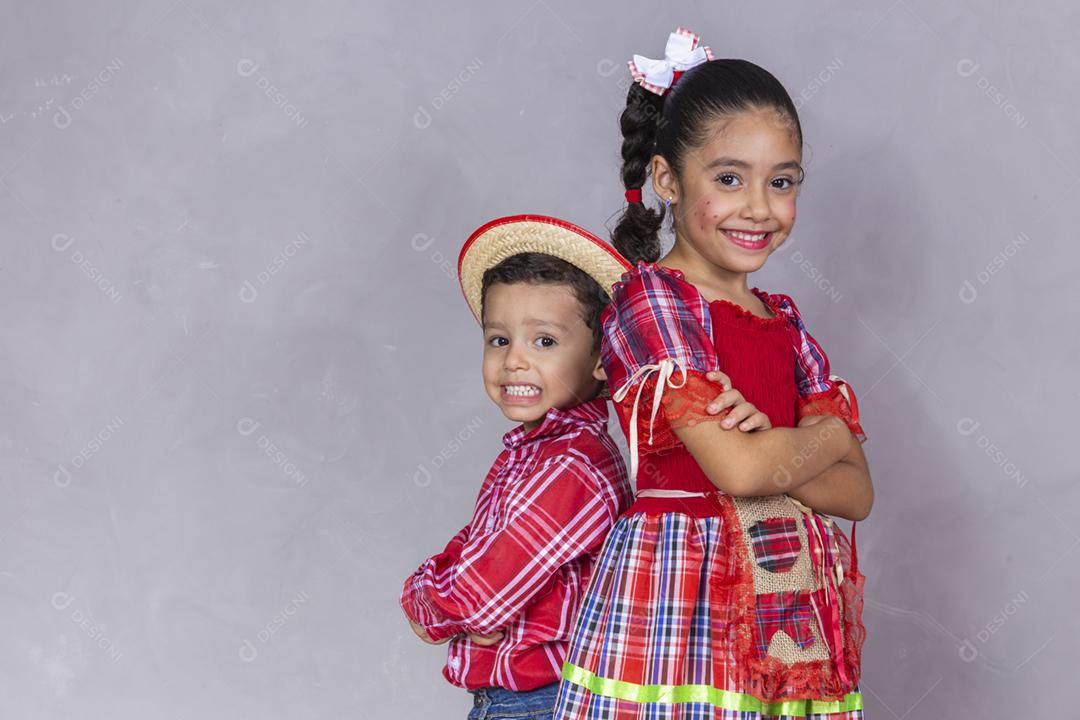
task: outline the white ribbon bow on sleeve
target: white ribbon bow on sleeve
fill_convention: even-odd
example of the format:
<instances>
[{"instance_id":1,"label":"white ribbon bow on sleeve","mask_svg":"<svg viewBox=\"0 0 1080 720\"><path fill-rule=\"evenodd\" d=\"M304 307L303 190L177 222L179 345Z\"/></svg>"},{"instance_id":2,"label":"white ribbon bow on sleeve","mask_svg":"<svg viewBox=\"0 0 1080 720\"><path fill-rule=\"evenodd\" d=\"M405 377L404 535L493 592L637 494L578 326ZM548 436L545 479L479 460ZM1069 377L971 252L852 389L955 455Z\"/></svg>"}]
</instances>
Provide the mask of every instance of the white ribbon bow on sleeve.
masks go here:
<instances>
[{"instance_id":1,"label":"white ribbon bow on sleeve","mask_svg":"<svg viewBox=\"0 0 1080 720\"><path fill-rule=\"evenodd\" d=\"M676 71L683 72L693 67L713 59L712 51L706 46L698 47L698 36L685 28L680 27L674 32L670 34L666 45L664 59L657 60L635 54L628 65L635 80L646 89L661 96L674 85Z\"/></svg>"},{"instance_id":2,"label":"white ribbon bow on sleeve","mask_svg":"<svg viewBox=\"0 0 1080 720\"><path fill-rule=\"evenodd\" d=\"M653 394L649 426L649 445L653 443L653 425L661 406L662 395L666 387L677 388L684 386L687 379L686 368L676 358L663 358L657 363L643 365L624 381L612 396L613 402L621 402L636 381L640 379L642 382L638 384L629 424L630 456L631 462L630 477L636 484L638 463L638 410L645 379L654 372L659 373ZM676 369L682 374L682 382L678 385L674 384L671 379Z\"/></svg>"}]
</instances>

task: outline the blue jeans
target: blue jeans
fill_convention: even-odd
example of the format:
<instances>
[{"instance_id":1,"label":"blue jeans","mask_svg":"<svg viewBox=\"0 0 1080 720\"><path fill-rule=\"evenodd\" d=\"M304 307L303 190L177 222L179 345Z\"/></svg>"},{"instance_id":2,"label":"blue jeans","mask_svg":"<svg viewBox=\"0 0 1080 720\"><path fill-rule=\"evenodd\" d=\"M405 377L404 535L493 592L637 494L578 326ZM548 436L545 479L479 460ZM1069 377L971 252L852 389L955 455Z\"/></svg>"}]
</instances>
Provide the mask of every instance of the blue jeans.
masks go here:
<instances>
[{"instance_id":1,"label":"blue jeans","mask_svg":"<svg viewBox=\"0 0 1080 720\"><path fill-rule=\"evenodd\" d=\"M519 720L543 718L552 718L559 684L556 682L530 691L517 692L498 687L491 687L468 691L474 695L474 706L468 716L468 720L497 720L510 719Z\"/></svg>"}]
</instances>

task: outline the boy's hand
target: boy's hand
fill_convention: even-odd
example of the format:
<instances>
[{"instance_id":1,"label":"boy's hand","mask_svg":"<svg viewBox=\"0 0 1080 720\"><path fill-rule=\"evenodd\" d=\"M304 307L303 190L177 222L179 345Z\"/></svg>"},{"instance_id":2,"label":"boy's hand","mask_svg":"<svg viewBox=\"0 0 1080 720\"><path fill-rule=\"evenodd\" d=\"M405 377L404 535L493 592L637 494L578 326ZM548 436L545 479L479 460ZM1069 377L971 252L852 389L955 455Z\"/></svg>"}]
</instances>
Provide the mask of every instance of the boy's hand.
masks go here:
<instances>
[{"instance_id":1,"label":"boy's hand","mask_svg":"<svg viewBox=\"0 0 1080 720\"><path fill-rule=\"evenodd\" d=\"M450 638L449 637L438 641L431 640L424 628L410 619L409 622L411 628L418 637L426 643L434 645L442 644L448 642Z\"/></svg>"},{"instance_id":2,"label":"boy's hand","mask_svg":"<svg viewBox=\"0 0 1080 720\"><path fill-rule=\"evenodd\" d=\"M468 633L469 639L475 644L482 646L490 646L499 642L503 637L503 633L500 631L496 631L489 635L480 635L473 633Z\"/></svg>"},{"instance_id":3,"label":"boy's hand","mask_svg":"<svg viewBox=\"0 0 1080 720\"><path fill-rule=\"evenodd\" d=\"M501 631L497 631L489 635L481 635L473 633L468 633L469 639L474 643L481 646L490 646L499 642L504 636ZM448 637L438 641L431 640L424 628L410 619L409 623L412 630L420 639L429 644L438 645L448 642L451 638Z\"/></svg>"},{"instance_id":4,"label":"boy's hand","mask_svg":"<svg viewBox=\"0 0 1080 720\"><path fill-rule=\"evenodd\" d=\"M726 408L731 406L731 412L721 421L721 426L727 429L731 429L738 423L739 429L747 432L772 428L771 422L765 413L758 411L756 407L747 401L739 391L731 387L730 378L724 373L720 371L711 371L706 374L706 378L712 381L717 382L727 389L707 405L706 411L711 414L717 414Z\"/></svg>"}]
</instances>

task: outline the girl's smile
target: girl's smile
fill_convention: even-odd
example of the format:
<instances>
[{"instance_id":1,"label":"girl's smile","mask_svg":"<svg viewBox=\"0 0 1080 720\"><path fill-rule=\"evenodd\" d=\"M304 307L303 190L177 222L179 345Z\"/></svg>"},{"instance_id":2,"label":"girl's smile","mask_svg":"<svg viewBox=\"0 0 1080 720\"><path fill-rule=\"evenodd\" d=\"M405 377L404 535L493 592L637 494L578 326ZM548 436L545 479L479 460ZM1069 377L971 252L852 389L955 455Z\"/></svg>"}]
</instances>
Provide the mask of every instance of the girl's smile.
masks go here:
<instances>
[{"instance_id":1,"label":"girl's smile","mask_svg":"<svg viewBox=\"0 0 1080 720\"><path fill-rule=\"evenodd\" d=\"M723 235L736 246L750 250L760 250L768 247L772 234L769 232L763 232L753 233L735 230L721 229Z\"/></svg>"}]
</instances>

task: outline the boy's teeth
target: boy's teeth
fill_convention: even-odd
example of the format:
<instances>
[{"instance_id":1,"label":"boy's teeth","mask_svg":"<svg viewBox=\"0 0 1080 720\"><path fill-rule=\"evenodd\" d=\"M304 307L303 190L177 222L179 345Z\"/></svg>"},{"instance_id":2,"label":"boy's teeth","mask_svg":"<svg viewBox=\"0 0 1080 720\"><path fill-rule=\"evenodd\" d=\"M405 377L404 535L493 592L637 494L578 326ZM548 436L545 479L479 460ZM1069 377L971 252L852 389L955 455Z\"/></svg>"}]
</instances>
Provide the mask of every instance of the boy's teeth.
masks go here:
<instances>
[{"instance_id":1,"label":"boy's teeth","mask_svg":"<svg viewBox=\"0 0 1080 720\"><path fill-rule=\"evenodd\" d=\"M539 394L540 390L536 386L526 385L508 385L504 387L508 394L517 395L530 395Z\"/></svg>"}]
</instances>

